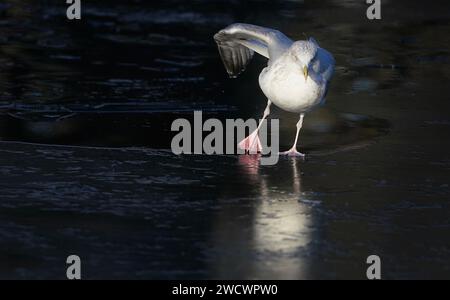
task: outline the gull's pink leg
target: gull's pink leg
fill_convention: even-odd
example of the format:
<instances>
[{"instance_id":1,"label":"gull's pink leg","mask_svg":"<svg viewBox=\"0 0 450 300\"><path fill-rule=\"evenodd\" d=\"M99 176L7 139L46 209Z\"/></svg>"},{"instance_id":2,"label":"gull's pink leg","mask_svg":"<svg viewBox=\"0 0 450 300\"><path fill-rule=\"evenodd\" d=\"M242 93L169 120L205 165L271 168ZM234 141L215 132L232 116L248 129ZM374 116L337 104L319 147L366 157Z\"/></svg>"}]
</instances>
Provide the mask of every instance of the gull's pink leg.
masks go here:
<instances>
[{"instance_id":1,"label":"gull's pink leg","mask_svg":"<svg viewBox=\"0 0 450 300\"><path fill-rule=\"evenodd\" d=\"M246 138L239 143L238 147L243 150L247 153L254 154L261 152L262 148L262 147L258 134L258 132L265 119L270 113L270 108L271 102L272 101L268 100L267 105L262 118L257 129L253 132Z\"/></svg>"},{"instance_id":2,"label":"gull's pink leg","mask_svg":"<svg viewBox=\"0 0 450 300\"><path fill-rule=\"evenodd\" d=\"M291 149L287 151L279 153L282 155L294 156L303 157L305 156L305 154L298 152L296 147L300 130L302 127L303 122L304 114L300 114L300 118L296 126L297 128L295 141Z\"/></svg>"}]
</instances>

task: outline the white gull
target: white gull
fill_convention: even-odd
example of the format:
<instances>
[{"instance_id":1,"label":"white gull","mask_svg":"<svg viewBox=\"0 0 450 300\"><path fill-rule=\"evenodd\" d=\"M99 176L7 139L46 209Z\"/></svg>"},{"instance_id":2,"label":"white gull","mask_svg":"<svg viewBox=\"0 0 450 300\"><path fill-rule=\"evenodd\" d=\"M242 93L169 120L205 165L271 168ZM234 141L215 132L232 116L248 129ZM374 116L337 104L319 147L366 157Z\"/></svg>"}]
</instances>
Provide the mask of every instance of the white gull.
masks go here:
<instances>
[{"instance_id":1,"label":"white gull","mask_svg":"<svg viewBox=\"0 0 450 300\"><path fill-rule=\"evenodd\" d=\"M245 139L239 143L239 147L251 153L259 152L262 148L258 135L262 122L270 113L270 107L272 103L286 111L300 114L294 144L290 150L280 153L293 156L305 156L297 150L298 136L303 123L304 114L324 102L329 82L334 71L335 60L328 51L320 47L312 37L307 40L293 41L278 30L271 29L249 24L235 23L220 31L214 36L224 65L229 75L234 78L244 71L253 56L254 52L268 58L268 66L263 69L259 77L259 85L268 99L266 108L258 128Z\"/></svg>"}]
</instances>

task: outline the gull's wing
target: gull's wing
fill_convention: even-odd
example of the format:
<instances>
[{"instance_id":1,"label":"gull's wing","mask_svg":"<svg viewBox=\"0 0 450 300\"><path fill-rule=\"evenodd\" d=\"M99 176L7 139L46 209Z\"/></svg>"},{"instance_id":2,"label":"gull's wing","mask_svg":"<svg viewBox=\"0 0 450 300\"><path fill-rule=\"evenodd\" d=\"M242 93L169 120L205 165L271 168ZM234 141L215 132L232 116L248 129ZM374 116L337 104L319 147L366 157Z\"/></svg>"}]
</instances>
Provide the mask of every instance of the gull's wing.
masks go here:
<instances>
[{"instance_id":1,"label":"gull's wing","mask_svg":"<svg viewBox=\"0 0 450 300\"><path fill-rule=\"evenodd\" d=\"M279 31L258 26L249 24L236 23L231 25L217 33L214 38L218 46L219 52L225 67L228 73L231 77L235 77L244 71L253 56L254 52L256 52L263 56L272 60L277 58L290 47L292 41Z\"/></svg>"},{"instance_id":2,"label":"gull's wing","mask_svg":"<svg viewBox=\"0 0 450 300\"><path fill-rule=\"evenodd\" d=\"M317 74L321 75L323 79L324 79L328 82L331 78L334 72L335 61L332 55L326 50L320 47L316 41L312 38L310 38L309 41L314 43L317 47L317 52L315 57L311 63L313 69Z\"/></svg>"},{"instance_id":3,"label":"gull's wing","mask_svg":"<svg viewBox=\"0 0 450 300\"><path fill-rule=\"evenodd\" d=\"M317 46L317 51L315 56L311 63L311 66L315 73L322 77L323 82L324 81L325 87L320 104L324 104L326 96L327 96L328 90L329 85L328 84L334 72L335 60L331 53L324 49L319 46L317 42L314 38L309 38L309 41L313 43Z\"/></svg>"}]
</instances>

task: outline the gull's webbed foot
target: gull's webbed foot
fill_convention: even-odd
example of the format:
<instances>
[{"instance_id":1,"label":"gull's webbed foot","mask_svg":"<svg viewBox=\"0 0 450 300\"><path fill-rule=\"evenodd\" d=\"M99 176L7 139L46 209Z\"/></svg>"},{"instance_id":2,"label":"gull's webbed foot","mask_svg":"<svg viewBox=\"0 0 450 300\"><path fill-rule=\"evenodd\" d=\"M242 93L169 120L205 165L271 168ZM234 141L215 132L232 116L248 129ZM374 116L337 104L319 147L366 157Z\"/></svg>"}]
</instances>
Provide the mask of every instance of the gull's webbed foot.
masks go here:
<instances>
[{"instance_id":1,"label":"gull's webbed foot","mask_svg":"<svg viewBox=\"0 0 450 300\"><path fill-rule=\"evenodd\" d=\"M254 154L261 152L262 148L262 146L258 135L258 131L256 130L246 138L239 143L238 146L241 149L245 151L245 153Z\"/></svg>"},{"instance_id":2,"label":"gull's webbed foot","mask_svg":"<svg viewBox=\"0 0 450 300\"><path fill-rule=\"evenodd\" d=\"M305 156L305 154L301 153L296 150L296 148L291 148L290 150L278 153L281 155L286 155L292 157L300 157L304 158Z\"/></svg>"}]
</instances>

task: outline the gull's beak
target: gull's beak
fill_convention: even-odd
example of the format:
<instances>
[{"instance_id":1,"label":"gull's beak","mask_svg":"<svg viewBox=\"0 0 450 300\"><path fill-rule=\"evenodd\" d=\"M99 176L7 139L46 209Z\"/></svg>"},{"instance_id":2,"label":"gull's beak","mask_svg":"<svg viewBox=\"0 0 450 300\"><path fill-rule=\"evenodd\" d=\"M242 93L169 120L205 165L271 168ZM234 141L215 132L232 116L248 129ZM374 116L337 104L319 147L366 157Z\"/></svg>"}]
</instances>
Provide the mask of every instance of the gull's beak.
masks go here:
<instances>
[{"instance_id":1,"label":"gull's beak","mask_svg":"<svg viewBox=\"0 0 450 300\"><path fill-rule=\"evenodd\" d=\"M305 78L305 82L307 80L308 74L308 68L309 67L305 66L303 68L303 74Z\"/></svg>"}]
</instances>

